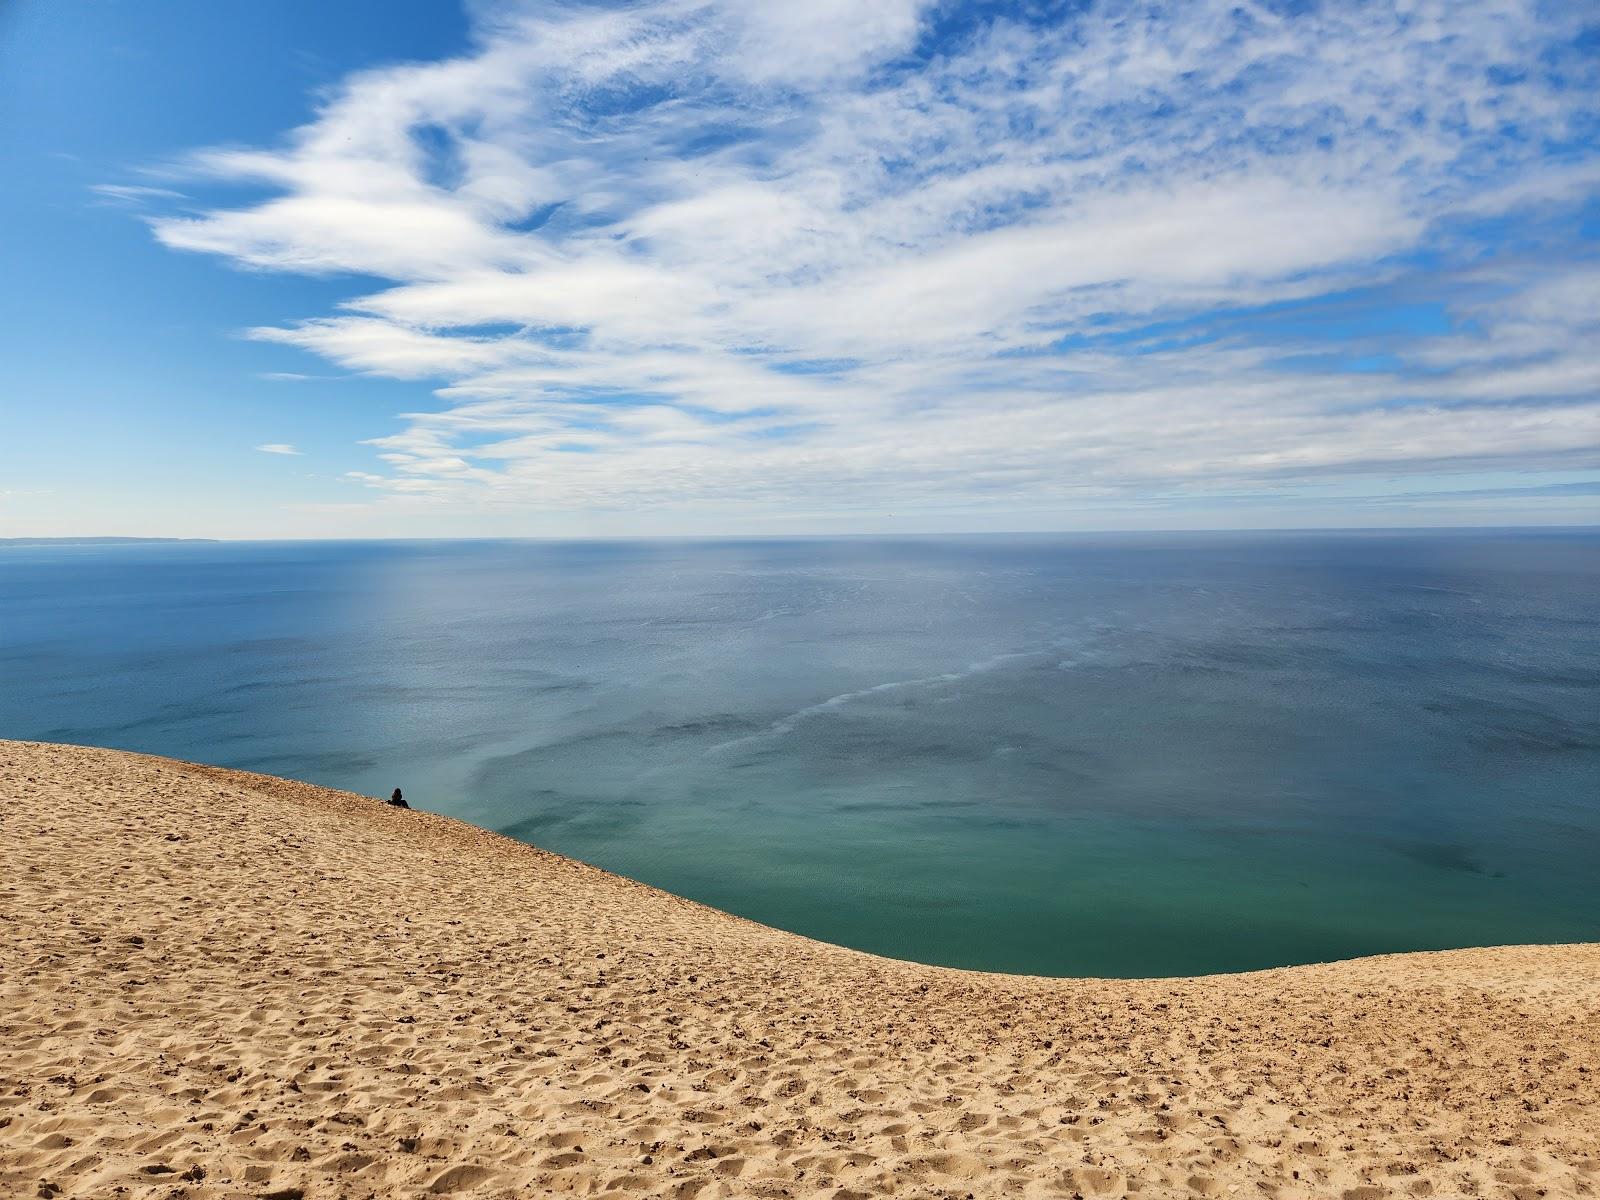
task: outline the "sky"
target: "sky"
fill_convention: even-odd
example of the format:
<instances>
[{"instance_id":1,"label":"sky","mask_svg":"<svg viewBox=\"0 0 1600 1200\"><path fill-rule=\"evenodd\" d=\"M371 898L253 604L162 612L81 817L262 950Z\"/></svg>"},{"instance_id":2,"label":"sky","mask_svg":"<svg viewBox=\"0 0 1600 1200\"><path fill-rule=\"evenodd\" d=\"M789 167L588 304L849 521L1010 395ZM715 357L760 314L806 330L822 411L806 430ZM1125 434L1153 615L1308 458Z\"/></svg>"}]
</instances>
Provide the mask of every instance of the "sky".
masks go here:
<instances>
[{"instance_id":1,"label":"sky","mask_svg":"<svg viewBox=\"0 0 1600 1200\"><path fill-rule=\"evenodd\" d=\"M789 534L1600 523L1600 10L1531 0L1191 0L1181 3L661 0L616 4L521 0L284 0L251 6L187 0L14 0L0 8L0 311L7 353L0 393L0 536L432 537Z\"/></svg>"}]
</instances>

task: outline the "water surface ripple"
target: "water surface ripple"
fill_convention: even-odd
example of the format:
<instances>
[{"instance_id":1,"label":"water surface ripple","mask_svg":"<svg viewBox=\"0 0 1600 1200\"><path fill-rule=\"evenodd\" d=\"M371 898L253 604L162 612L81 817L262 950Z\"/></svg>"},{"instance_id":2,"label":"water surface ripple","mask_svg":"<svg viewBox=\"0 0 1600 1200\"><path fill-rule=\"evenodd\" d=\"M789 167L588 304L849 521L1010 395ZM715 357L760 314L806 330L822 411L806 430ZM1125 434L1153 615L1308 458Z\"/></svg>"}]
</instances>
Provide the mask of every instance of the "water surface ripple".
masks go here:
<instances>
[{"instance_id":1,"label":"water surface ripple","mask_svg":"<svg viewBox=\"0 0 1600 1200\"><path fill-rule=\"evenodd\" d=\"M777 926L898 957L1015 972L1124 975L1213 972L1405 949L1600 938L1600 542L1594 531L629 543L279 543L0 549L0 735L123 747L268 772L379 795L400 784L416 802Z\"/></svg>"}]
</instances>

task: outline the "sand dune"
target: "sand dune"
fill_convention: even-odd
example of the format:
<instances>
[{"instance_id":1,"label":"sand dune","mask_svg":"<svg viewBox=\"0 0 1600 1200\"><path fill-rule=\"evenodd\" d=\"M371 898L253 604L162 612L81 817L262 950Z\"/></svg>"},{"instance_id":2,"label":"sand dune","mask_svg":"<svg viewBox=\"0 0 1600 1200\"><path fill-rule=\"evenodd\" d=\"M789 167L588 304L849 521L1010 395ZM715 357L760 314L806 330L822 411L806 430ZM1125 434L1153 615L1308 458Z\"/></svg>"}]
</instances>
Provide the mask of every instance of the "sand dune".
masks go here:
<instances>
[{"instance_id":1,"label":"sand dune","mask_svg":"<svg viewBox=\"0 0 1600 1200\"><path fill-rule=\"evenodd\" d=\"M285 781L100 750L0 741L0 1196L116 1197L626 1196L1319 1196L1600 1196L1600 945L1507 948L1387 957L1235 976L1137 982L996 977L890 961L780 933L437 816Z\"/></svg>"}]
</instances>

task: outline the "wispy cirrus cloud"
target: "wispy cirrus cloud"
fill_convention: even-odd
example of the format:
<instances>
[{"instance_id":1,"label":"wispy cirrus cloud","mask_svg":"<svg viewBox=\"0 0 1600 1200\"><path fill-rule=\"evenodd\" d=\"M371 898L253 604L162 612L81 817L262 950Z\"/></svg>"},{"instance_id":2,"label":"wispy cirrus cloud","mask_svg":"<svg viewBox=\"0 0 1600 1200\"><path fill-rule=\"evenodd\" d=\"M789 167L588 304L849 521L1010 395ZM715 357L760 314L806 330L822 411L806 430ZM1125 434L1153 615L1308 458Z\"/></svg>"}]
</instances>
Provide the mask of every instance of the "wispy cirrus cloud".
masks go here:
<instances>
[{"instance_id":1,"label":"wispy cirrus cloud","mask_svg":"<svg viewBox=\"0 0 1600 1200\"><path fill-rule=\"evenodd\" d=\"M1516 0L1289 6L1260 3L1067 7L1027 20L914 3L778 5L664 0L623 9L507 2L480 7L477 49L469 57L358 73L279 148L200 151L192 174L267 188L268 199L154 221L161 242L260 269L384 278L390 285L249 336L306 350L350 372L435 383L438 405L371 439L383 467L356 480L409 504L576 510L644 507L740 512L1022 505L1091 506L1106 499L1280 491L1313 481L1437 472L1566 470L1600 465L1600 261L1573 231L1600 178L1597 68L1578 12Z\"/></svg>"},{"instance_id":2,"label":"wispy cirrus cloud","mask_svg":"<svg viewBox=\"0 0 1600 1200\"><path fill-rule=\"evenodd\" d=\"M258 445L254 448L259 452L275 455L292 456L299 456L302 452L293 445L285 443L267 443Z\"/></svg>"},{"instance_id":3,"label":"wispy cirrus cloud","mask_svg":"<svg viewBox=\"0 0 1600 1200\"><path fill-rule=\"evenodd\" d=\"M168 201L184 198L182 193L172 189L152 186L138 185L95 184L88 189L103 201L122 205L137 206L158 201Z\"/></svg>"}]
</instances>

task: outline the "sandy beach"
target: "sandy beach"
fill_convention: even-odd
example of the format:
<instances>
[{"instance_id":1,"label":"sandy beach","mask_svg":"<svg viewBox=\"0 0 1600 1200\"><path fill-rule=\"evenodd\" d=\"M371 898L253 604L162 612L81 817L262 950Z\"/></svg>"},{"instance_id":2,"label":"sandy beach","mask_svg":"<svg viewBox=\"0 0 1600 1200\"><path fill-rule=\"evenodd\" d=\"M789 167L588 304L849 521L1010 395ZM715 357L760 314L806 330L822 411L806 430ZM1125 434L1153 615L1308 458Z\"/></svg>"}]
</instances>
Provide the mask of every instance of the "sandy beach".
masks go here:
<instances>
[{"instance_id":1,"label":"sandy beach","mask_svg":"<svg viewBox=\"0 0 1600 1200\"><path fill-rule=\"evenodd\" d=\"M1569 1197L1600 1195L1600 945L1528 946L1392 956L1231 976L1138 981L1008 978L891 961L775 931L436 815L287 781L105 750L0 741L0 1195L109 1197L670 1196L982 1196Z\"/></svg>"}]
</instances>

